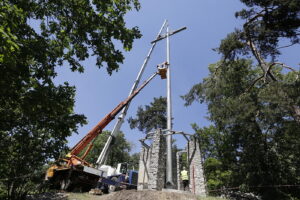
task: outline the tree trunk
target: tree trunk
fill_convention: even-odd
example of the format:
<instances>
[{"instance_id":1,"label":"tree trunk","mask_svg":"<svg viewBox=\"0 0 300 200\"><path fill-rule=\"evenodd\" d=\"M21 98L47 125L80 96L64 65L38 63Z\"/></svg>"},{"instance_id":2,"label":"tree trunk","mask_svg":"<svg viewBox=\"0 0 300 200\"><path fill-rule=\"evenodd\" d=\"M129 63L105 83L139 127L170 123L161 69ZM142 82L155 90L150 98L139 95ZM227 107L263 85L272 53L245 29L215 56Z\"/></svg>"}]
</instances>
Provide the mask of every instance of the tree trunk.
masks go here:
<instances>
[{"instance_id":1,"label":"tree trunk","mask_svg":"<svg viewBox=\"0 0 300 200\"><path fill-rule=\"evenodd\" d=\"M261 55L259 51L256 47L254 43L252 42L251 38L248 38L248 40L247 44L248 44L252 51L253 56L255 57L258 62L261 69L262 69L265 74L264 76L266 82L266 78L268 78L268 81L272 82L276 82L277 80L273 74L270 68ZM300 107L296 105L292 105L290 109L294 118L296 122L300 124ZM293 102L293 100L289 98L287 99L289 102Z\"/></svg>"}]
</instances>

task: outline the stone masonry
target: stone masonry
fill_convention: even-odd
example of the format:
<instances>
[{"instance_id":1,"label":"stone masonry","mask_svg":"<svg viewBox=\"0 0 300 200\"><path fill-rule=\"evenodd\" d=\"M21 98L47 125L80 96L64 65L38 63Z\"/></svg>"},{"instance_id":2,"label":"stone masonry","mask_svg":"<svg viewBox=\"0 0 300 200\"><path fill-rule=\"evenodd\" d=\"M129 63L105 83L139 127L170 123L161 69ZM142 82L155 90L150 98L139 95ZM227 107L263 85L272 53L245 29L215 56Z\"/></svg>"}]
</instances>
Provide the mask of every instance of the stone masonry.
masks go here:
<instances>
[{"instance_id":1,"label":"stone masonry","mask_svg":"<svg viewBox=\"0 0 300 200\"><path fill-rule=\"evenodd\" d=\"M138 190L148 189L161 190L165 187L166 167L166 140L160 129L153 134L152 139L152 143L149 147L146 145L142 147L140 154L139 168L138 181ZM199 142L196 137L191 137L187 145L186 149L180 152L173 152L173 177L174 189L182 190L182 185L180 179L180 157L182 153L187 153L187 157L189 165L188 172L189 170L189 191L195 194L202 196L206 196L206 188L204 176L203 171L203 166L200 149Z\"/></svg>"},{"instance_id":2,"label":"stone masonry","mask_svg":"<svg viewBox=\"0 0 300 200\"><path fill-rule=\"evenodd\" d=\"M177 160L177 152L178 151L174 150L172 152L172 170L173 182L174 186L173 184L173 189L177 189L178 188L177 177L178 172L177 169L177 162L178 164L179 160Z\"/></svg>"},{"instance_id":3,"label":"stone masonry","mask_svg":"<svg viewBox=\"0 0 300 200\"><path fill-rule=\"evenodd\" d=\"M165 179L166 159L165 153L166 145L166 141L160 129L154 134L153 139L152 148L150 161L149 172L149 176L148 185L149 189L163 190L164 186Z\"/></svg>"},{"instance_id":4,"label":"stone masonry","mask_svg":"<svg viewBox=\"0 0 300 200\"><path fill-rule=\"evenodd\" d=\"M166 154L165 156L166 141L165 138L161 132L160 128L159 131L158 129L154 134L152 139L153 139L152 145L148 148L143 146L140 155L139 169L138 182L138 190L146 189L150 189L161 190L164 188L165 180Z\"/></svg>"},{"instance_id":5,"label":"stone masonry","mask_svg":"<svg viewBox=\"0 0 300 200\"><path fill-rule=\"evenodd\" d=\"M181 188L180 173L180 157L181 153L179 152L177 152L176 155L177 167L176 165L177 169L177 190L180 190Z\"/></svg>"},{"instance_id":6,"label":"stone masonry","mask_svg":"<svg viewBox=\"0 0 300 200\"><path fill-rule=\"evenodd\" d=\"M137 189L140 190L144 189L148 189L149 170L150 158L150 156L151 148L148 148L144 146L142 146L140 154L139 166L138 179L138 184Z\"/></svg>"},{"instance_id":7,"label":"stone masonry","mask_svg":"<svg viewBox=\"0 0 300 200\"><path fill-rule=\"evenodd\" d=\"M200 149L199 142L196 137L191 137L191 139L188 143L188 150L189 170L189 181L190 179L189 187L191 192L197 195L204 196L206 196L206 188L203 170L203 166L202 162Z\"/></svg>"}]
</instances>

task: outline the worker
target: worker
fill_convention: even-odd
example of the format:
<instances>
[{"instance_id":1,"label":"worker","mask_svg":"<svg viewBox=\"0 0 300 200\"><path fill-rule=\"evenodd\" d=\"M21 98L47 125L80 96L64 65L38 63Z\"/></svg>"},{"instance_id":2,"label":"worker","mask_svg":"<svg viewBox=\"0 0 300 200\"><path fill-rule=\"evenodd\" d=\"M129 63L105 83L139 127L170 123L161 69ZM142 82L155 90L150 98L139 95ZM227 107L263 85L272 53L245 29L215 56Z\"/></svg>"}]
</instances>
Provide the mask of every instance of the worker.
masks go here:
<instances>
[{"instance_id":1,"label":"worker","mask_svg":"<svg viewBox=\"0 0 300 200\"><path fill-rule=\"evenodd\" d=\"M181 172L181 178L183 186L183 190L185 191L188 190L188 186L189 182L188 173L185 166L184 168L183 166L183 170Z\"/></svg>"}]
</instances>

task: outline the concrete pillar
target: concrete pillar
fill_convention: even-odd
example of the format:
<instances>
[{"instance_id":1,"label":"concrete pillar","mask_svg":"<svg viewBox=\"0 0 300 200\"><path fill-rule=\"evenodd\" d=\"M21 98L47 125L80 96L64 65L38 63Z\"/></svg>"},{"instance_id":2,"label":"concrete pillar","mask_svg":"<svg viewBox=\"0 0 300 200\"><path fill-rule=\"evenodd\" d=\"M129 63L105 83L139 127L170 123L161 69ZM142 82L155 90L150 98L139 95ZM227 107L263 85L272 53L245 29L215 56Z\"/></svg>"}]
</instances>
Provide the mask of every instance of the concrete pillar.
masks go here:
<instances>
[{"instance_id":1,"label":"concrete pillar","mask_svg":"<svg viewBox=\"0 0 300 200\"><path fill-rule=\"evenodd\" d=\"M206 196L206 188L203 170L203 166L202 162L200 149L199 142L196 137L191 137L191 139L188 144L189 171L189 178L190 176L189 183L190 181L189 186L191 192L197 195L204 196Z\"/></svg>"}]
</instances>

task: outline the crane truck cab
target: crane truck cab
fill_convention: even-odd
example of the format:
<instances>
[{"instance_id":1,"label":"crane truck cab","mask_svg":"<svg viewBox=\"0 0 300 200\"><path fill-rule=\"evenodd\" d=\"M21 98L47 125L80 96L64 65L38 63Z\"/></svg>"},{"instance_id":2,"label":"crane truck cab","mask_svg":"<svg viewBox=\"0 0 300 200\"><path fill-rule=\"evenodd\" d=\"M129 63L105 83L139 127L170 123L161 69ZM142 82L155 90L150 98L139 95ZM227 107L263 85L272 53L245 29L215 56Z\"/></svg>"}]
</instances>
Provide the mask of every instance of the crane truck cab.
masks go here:
<instances>
[{"instance_id":1,"label":"crane truck cab","mask_svg":"<svg viewBox=\"0 0 300 200\"><path fill-rule=\"evenodd\" d=\"M124 189L136 189L137 187L138 175L138 171L132 170L128 170L128 163L119 163L116 168L106 165L102 165L99 169L107 171L107 176L104 176L100 177L97 185L97 189L99 189L105 193L109 193L117 190Z\"/></svg>"}]
</instances>

